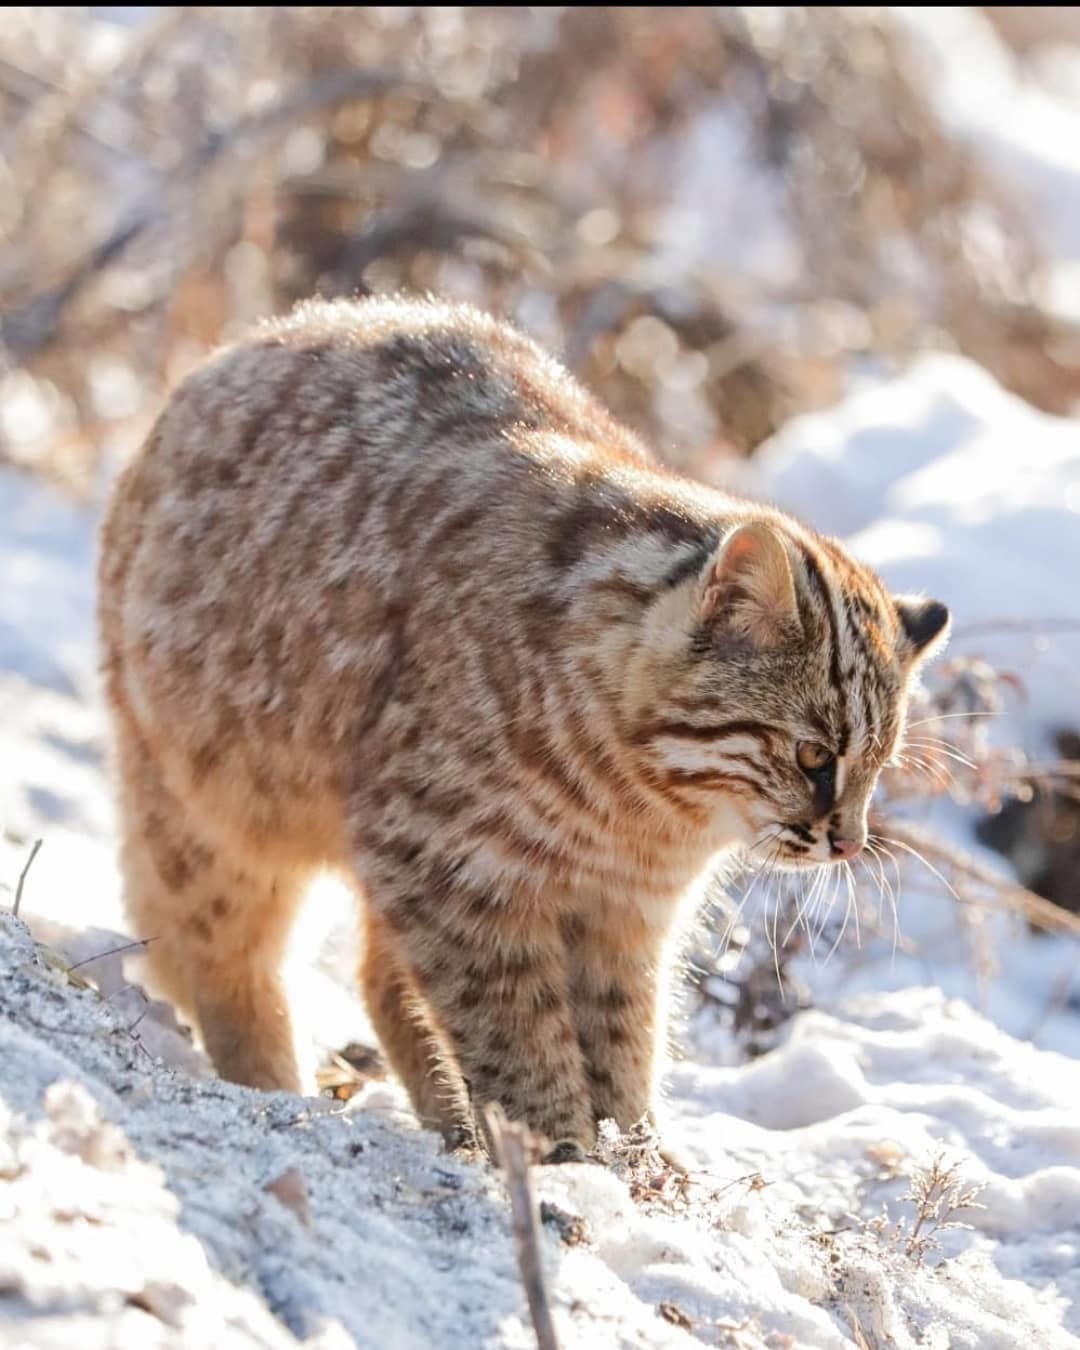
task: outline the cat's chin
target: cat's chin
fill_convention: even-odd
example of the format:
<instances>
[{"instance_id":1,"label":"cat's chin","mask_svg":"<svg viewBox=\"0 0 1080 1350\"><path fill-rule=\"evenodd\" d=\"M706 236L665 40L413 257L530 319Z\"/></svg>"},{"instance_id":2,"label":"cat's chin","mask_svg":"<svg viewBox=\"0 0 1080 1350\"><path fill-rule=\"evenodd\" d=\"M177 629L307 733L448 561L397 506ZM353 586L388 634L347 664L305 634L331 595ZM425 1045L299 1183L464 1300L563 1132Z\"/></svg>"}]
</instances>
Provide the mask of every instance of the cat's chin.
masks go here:
<instances>
[{"instance_id":1,"label":"cat's chin","mask_svg":"<svg viewBox=\"0 0 1080 1350\"><path fill-rule=\"evenodd\" d=\"M767 850L757 851L751 848L747 850L745 857L746 865L752 869L767 868L773 871L788 873L804 873L836 865L833 860L815 859L792 854L779 856Z\"/></svg>"},{"instance_id":2,"label":"cat's chin","mask_svg":"<svg viewBox=\"0 0 1080 1350\"><path fill-rule=\"evenodd\" d=\"M797 857L785 857L776 861L775 866L777 870L792 873L803 873L824 868L830 868L836 864L831 860L815 860L811 858Z\"/></svg>"}]
</instances>

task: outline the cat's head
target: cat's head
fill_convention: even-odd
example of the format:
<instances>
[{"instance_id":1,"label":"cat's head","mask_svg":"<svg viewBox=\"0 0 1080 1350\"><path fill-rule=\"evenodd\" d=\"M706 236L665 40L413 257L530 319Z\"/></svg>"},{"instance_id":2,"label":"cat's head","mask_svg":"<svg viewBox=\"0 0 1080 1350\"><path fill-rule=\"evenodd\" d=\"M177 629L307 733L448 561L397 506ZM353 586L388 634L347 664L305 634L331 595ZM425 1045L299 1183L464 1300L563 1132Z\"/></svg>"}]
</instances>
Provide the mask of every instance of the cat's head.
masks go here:
<instances>
[{"instance_id":1,"label":"cat's head","mask_svg":"<svg viewBox=\"0 0 1080 1350\"><path fill-rule=\"evenodd\" d=\"M649 618L645 644L655 655L648 697L638 705L636 742L646 771L664 791L706 813L759 860L797 868L855 857L867 840L867 807L881 769L900 747L911 680L921 663L945 644L950 614L940 602L890 595L879 578L840 547L777 516L749 520L728 532L699 571L682 581Z\"/></svg>"}]
</instances>

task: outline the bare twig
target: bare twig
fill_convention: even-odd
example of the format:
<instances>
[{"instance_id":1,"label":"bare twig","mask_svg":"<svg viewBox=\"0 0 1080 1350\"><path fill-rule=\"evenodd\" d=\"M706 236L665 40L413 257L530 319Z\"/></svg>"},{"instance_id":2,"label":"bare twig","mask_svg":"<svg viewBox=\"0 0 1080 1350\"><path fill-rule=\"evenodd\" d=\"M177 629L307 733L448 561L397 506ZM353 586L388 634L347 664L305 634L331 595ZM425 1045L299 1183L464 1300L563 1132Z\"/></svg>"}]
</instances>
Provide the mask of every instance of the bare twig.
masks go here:
<instances>
[{"instance_id":1,"label":"bare twig","mask_svg":"<svg viewBox=\"0 0 1080 1350\"><path fill-rule=\"evenodd\" d=\"M853 1339L858 1350L873 1350L867 1338L856 1313L850 1305L846 1305L845 1310L851 1327Z\"/></svg>"},{"instance_id":2,"label":"bare twig","mask_svg":"<svg viewBox=\"0 0 1080 1350\"><path fill-rule=\"evenodd\" d=\"M17 359L24 360L55 339L65 309L95 276L104 270L150 228L167 218L160 204L160 186L156 184L127 216L77 264L61 284L33 297L18 309L7 313L0 324L0 340ZM188 159L172 173L173 185L196 183L201 174L225 154L280 127L287 126L305 114L354 98L371 98L395 88L410 90L393 71L346 69L326 73L314 79L293 94L260 111L241 118L229 128L209 133Z\"/></svg>"},{"instance_id":3,"label":"bare twig","mask_svg":"<svg viewBox=\"0 0 1080 1350\"><path fill-rule=\"evenodd\" d=\"M921 1261L936 1242L936 1235L944 1230L971 1226L953 1219L954 1215L964 1210L986 1208L977 1202L976 1197L985 1187L978 1183L965 1188L958 1178L960 1162L946 1167L943 1154L939 1154L928 1167L920 1169L913 1174L910 1191L904 1198L916 1206L915 1222L905 1239L905 1252L907 1256Z\"/></svg>"},{"instance_id":4,"label":"bare twig","mask_svg":"<svg viewBox=\"0 0 1080 1350\"><path fill-rule=\"evenodd\" d=\"M926 859L948 866L982 886L1005 908L1021 913L1035 926L1050 931L1080 936L1080 915L1074 914L1018 884L1002 878L964 851L922 831L889 819L887 829L891 839L914 851L915 856L924 855Z\"/></svg>"},{"instance_id":5,"label":"bare twig","mask_svg":"<svg viewBox=\"0 0 1080 1350\"><path fill-rule=\"evenodd\" d=\"M24 885L27 875L38 853L42 846L43 840L39 838L34 842L27 860L18 879L14 903L12 912L14 917L18 917L21 903Z\"/></svg>"},{"instance_id":6,"label":"bare twig","mask_svg":"<svg viewBox=\"0 0 1080 1350\"><path fill-rule=\"evenodd\" d=\"M104 958L138 948L146 947L157 938L136 940L95 954L77 962L67 968L68 974L82 967Z\"/></svg>"},{"instance_id":7,"label":"bare twig","mask_svg":"<svg viewBox=\"0 0 1080 1350\"><path fill-rule=\"evenodd\" d=\"M500 1108L494 1104L485 1109L485 1119L493 1144L495 1155L505 1174L511 1205L512 1223L519 1267L526 1293L539 1350L559 1350L543 1275L540 1253L540 1232L537 1208L529 1178L527 1155L528 1131L522 1124L509 1122Z\"/></svg>"},{"instance_id":8,"label":"bare twig","mask_svg":"<svg viewBox=\"0 0 1080 1350\"><path fill-rule=\"evenodd\" d=\"M899 1248L902 1243L904 1255L921 1265L931 1251L940 1249L939 1235L949 1230L970 1229L971 1225L955 1217L962 1212L987 1208L976 1199L985 1188L985 1183L964 1184L959 1177L960 1161L946 1166L944 1152L939 1152L928 1164L919 1167L911 1174L909 1191L901 1198L915 1207L914 1220L903 1214L891 1225L884 1207L880 1216L865 1225L866 1229L875 1234L879 1242Z\"/></svg>"},{"instance_id":9,"label":"bare twig","mask_svg":"<svg viewBox=\"0 0 1080 1350\"><path fill-rule=\"evenodd\" d=\"M1080 778L1080 762L1064 760L1048 763L1027 765L1016 777L1033 781L1043 779L1061 779Z\"/></svg>"}]
</instances>

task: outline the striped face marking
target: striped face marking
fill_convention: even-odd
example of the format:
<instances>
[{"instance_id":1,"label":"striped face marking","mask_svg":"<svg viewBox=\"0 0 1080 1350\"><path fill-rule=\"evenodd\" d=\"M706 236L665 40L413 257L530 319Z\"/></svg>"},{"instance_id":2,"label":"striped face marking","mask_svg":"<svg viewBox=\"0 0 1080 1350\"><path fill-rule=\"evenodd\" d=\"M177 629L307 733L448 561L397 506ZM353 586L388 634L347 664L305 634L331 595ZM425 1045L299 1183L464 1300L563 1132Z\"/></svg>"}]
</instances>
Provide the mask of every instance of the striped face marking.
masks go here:
<instances>
[{"instance_id":1,"label":"striped face marking","mask_svg":"<svg viewBox=\"0 0 1080 1350\"><path fill-rule=\"evenodd\" d=\"M814 539L780 521L756 525L712 565L707 588L709 623L697 625L692 662L636 737L649 763L673 789L696 802L733 802L743 826L739 841L783 864L802 866L850 858L865 841L868 804L882 767L902 728L908 681L917 659L896 603L873 573L859 566L830 541Z\"/></svg>"}]
</instances>

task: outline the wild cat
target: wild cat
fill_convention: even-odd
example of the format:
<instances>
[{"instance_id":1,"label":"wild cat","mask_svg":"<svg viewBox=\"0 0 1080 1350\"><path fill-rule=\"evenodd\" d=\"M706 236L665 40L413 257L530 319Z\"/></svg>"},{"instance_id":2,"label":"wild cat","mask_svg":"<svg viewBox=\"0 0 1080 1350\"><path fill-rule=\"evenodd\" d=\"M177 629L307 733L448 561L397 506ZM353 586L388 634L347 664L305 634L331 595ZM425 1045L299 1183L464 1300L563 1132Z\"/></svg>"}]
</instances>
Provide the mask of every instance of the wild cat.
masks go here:
<instances>
[{"instance_id":1,"label":"wild cat","mask_svg":"<svg viewBox=\"0 0 1080 1350\"><path fill-rule=\"evenodd\" d=\"M323 866L351 879L367 929L361 981L375 1029L421 1120L457 1140L473 1139L477 1108L495 1102L551 1143L554 1157L581 1156L605 1117L626 1129L654 1110L674 935L718 856L735 849L797 869L853 858L866 840L866 807L880 770L899 745L912 673L945 638L949 614L939 602L894 597L840 546L772 508L735 499L669 473L548 355L504 323L468 308L402 299L306 304L216 355L181 384L117 486L102 534L99 617L105 679L117 748L126 906L164 988L194 1018L221 1075L262 1089L305 1089L280 967L304 883Z\"/></svg>"}]
</instances>

